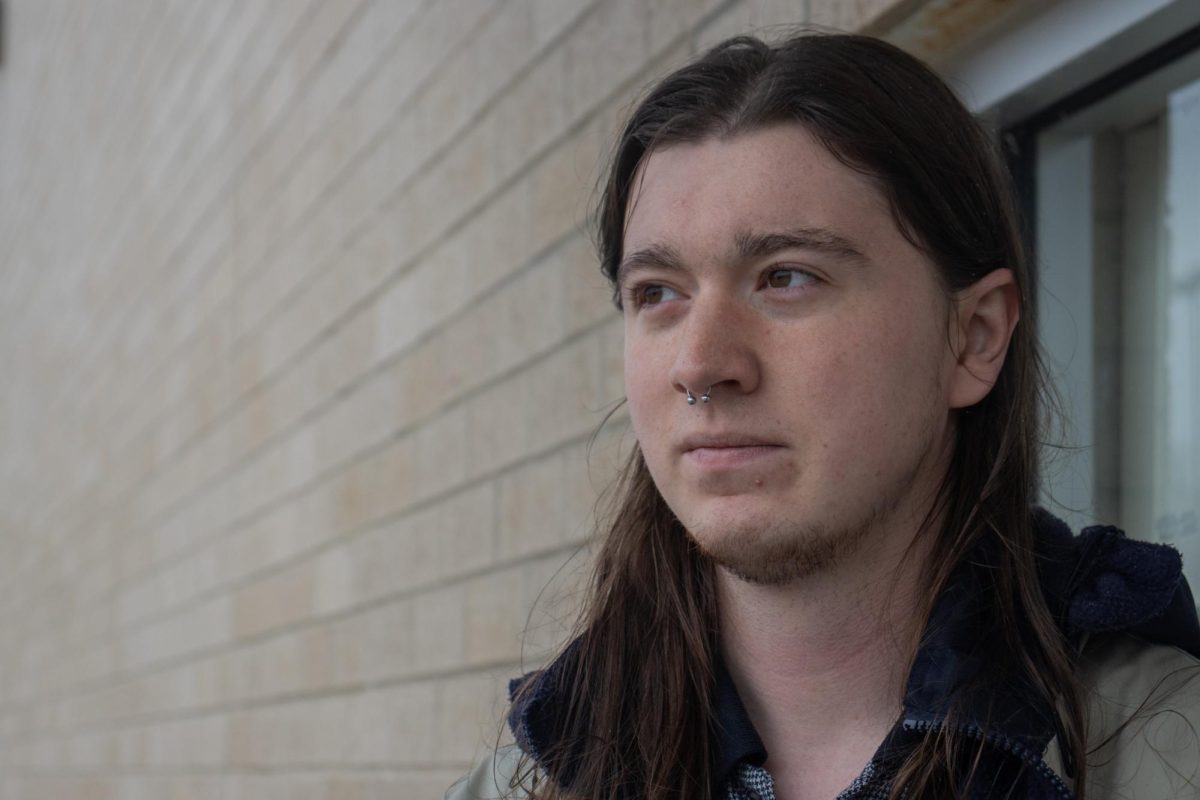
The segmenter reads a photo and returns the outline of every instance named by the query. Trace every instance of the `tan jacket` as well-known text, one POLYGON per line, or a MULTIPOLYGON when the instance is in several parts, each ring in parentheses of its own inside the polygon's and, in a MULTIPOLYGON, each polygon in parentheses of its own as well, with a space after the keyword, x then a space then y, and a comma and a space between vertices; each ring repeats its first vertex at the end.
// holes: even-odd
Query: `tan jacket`
MULTIPOLYGON (((1088 694, 1089 747, 1087 800, 1200 800, 1200 661, 1175 648, 1148 644, 1124 634, 1094 637, 1085 648, 1081 674, 1088 694), (1126 727, 1113 737, 1113 733, 1127 721, 1126 727)), ((445 800, 519 800, 527 795, 507 790, 520 753, 515 746, 507 746, 481 760, 467 777, 450 788, 445 800)), ((1051 741, 1043 760, 1062 777, 1064 771, 1057 741, 1051 741)))
MULTIPOLYGON (((1177 648, 1146 644, 1128 635, 1111 635, 1089 641, 1081 674, 1088 689, 1088 740, 1089 744, 1087 800, 1175 800, 1183 798, 1200 798, 1200 661, 1177 648)), ((1064 772, 1057 742, 1052 740, 1043 759, 1061 776, 1064 772)))

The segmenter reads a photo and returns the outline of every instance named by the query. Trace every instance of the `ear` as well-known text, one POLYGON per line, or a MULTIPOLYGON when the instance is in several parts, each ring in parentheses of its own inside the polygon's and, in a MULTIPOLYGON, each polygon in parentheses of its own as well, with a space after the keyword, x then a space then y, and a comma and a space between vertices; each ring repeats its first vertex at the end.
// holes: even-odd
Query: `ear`
POLYGON ((953 409, 965 408, 980 402, 994 386, 1004 362, 1012 334, 1019 318, 1019 295, 1014 276, 1008 268, 993 271, 959 294, 955 302, 956 312, 951 333, 956 361, 950 387, 949 407, 953 409))

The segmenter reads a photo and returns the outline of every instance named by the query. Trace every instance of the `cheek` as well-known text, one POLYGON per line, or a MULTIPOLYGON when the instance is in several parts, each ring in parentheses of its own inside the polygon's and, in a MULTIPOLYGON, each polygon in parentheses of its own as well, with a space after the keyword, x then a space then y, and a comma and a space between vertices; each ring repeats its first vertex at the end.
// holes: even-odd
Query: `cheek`
POLYGON ((938 402, 944 343, 926 326, 919 330, 902 322, 887 322, 859 328, 853 336, 844 330, 830 331, 787 366, 796 379, 791 390, 796 399, 808 398, 800 407, 806 409, 826 451, 851 451, 866 455, 879 451, 884 443, 909 436, 917 428, 925 427, 938 402))
POLYGON ((822 450, 857 449, 859 441, 868 441, 876 435, 872 428, 879 419, 881 408, 880 364, 876 353, 859 342, 852 345, 835 345, 805 365, 804 370, 793 373, 801 376, 802 384, 796 387, 797 400, 807 396, 810 400, 799 405, 823 441, 822 450))

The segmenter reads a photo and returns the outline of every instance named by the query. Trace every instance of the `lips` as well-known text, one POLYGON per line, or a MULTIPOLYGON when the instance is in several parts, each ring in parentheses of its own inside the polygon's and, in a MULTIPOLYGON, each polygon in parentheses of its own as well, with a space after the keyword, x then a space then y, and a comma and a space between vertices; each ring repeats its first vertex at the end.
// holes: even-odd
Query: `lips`
POLYGON ((749 434, 731 433, 701 434, 689 436, 683 439, 680 446, 680 450, 685 453, 697 450, 712 450, 765 447, 782 447, 779 442, 749 434))
POLYGON ((785 451, 783 444, 752 434, 728 432, 691 435, 683 439, 680 445, 680 454, 685 464, 709 476, 728 475, 752 468, 765 468, 769 465, 775 463, 774 458, 785 451))

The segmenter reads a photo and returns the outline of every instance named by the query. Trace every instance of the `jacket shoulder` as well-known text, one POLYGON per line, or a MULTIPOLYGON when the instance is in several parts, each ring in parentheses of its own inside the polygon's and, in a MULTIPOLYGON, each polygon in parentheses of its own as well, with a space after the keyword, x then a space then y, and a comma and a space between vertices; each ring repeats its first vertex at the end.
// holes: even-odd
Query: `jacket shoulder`
POLYGON ((521 755, 520 749, 514 745, 509 745, 500 748, 481 759, 469 774, 450 787, 443 800, 520 800, 528 796, 522 789, 509 789, 521 755))
MULTIPOLYGON (((1111 798, 1200 798, 1200 660, 1176 647, 1152 644, 1124 633, 1095 636, 1084 649, 1080 672, 1084 688, 1088 722, 1088 796, 1100 800, 1111 798)), ((1061 764, 1051 764, 1061 772, 1061 764)))

